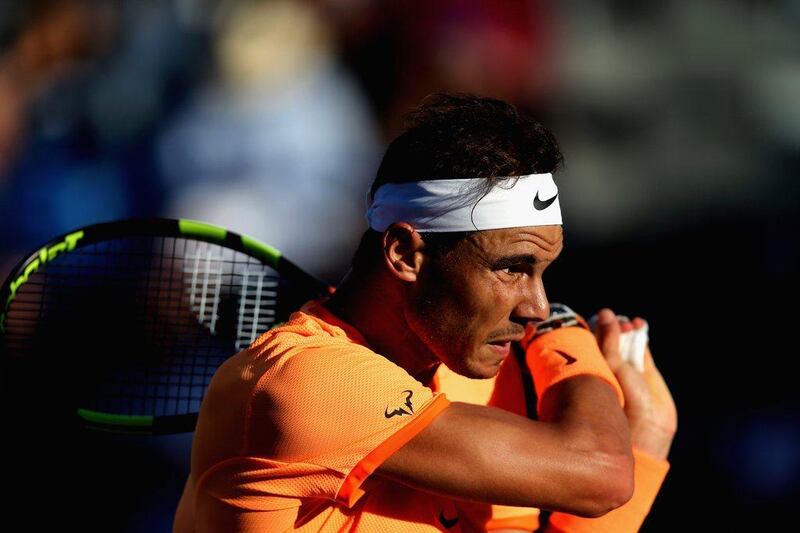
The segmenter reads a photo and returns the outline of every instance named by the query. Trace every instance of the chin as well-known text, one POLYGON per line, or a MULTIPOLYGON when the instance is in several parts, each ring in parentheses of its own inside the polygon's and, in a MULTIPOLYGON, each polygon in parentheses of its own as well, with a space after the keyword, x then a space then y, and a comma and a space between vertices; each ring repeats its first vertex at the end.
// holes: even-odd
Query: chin
POLYGON ((492 372, 488 373, 485 371, 481 372, 469 370, 462 372, 455 372, 465 377, 472 379, 489 379, 495 376, 497 372, 492 372))
POLYGON ((456 352, 449 350, 440 352, 439 360, 443 362, 450 370, 462 376, 472 379, 487 379, 495 377, 499 371, 500 365, 504 357, 498 358, 496 353, 486 354, 487 345, 482 345, 470 350, 465 346, 456 347, 456 352), (471 354, 465 359, 462 355, 466 353, 471 354))
POLYGON ((480 361, 464 365, 464 371, 458 373, 472 379, 489 379, 495 377, 499 371, 501 360, 496 363, 492 363, 491 361, 480 361))
POLYGON ((483 371, 481 375, 476 378, 478 379, 489 379, 495 377, 499 373, 500 365, 501 361, 494 365, 486 365, 482 367, 483 371))

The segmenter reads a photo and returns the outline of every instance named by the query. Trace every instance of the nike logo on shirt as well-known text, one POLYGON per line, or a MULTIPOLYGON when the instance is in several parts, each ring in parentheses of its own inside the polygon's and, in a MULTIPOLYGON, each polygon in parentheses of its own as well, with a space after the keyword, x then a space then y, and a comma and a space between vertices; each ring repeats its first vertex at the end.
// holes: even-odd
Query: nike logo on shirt
POLYGON ((459 522, 459 517, 457 514, 454 518, 448 519, 445 517, 443 511, 440 511, 439 520, 442 525, 447 529, 451 528, 459 522))

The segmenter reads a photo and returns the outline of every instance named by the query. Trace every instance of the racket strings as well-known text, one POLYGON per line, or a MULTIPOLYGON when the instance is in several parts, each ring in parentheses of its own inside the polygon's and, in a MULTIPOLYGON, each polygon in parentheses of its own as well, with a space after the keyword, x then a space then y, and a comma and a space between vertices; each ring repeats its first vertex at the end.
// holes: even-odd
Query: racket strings
POLYGON ((65 351, 81 351, 71 364, 57 363, 58 371, 83 391, 75 394, 81 407, 109 413, 161 416, 197 412, 206 388, 216 368, 226 359, 247 346, 277 321, 277 308, 286 283, 274 270, 255 259, 231 249, 189 238, 121 238, 95 243, 60 256, 34 273, 21 285, 7 312, 5 346, 9 359, 28 366, 31 377, 47 371, 52 362, 39 354, 52 355, 55 361, 65 351))
POLYGON ((245 348, 254 342, 260 333, 272 327, 276 321, 277 288, 279 283, 270 277, 266 276, 263 271, 245 268, 242 274, 242 291, 240 299, 237 334, 235 344, 237 351, 245 348))

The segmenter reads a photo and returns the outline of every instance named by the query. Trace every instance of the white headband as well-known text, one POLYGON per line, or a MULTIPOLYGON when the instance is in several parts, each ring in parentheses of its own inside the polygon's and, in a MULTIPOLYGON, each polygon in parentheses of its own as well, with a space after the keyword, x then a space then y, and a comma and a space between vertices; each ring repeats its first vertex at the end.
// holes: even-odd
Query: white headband
POLYGON ((484 196, 477 198, 474 191, 484 183, 486 178, 429 180, 403 183, 385 183, 378 188, 366 215, 370 228, 383 233, 393 222, 405 221, 421 232, 451 232, 484 230, 527 226, 560 225, 562 221, 557 187, 550 173, 508 177, 507 181, 497 184, 484 196))

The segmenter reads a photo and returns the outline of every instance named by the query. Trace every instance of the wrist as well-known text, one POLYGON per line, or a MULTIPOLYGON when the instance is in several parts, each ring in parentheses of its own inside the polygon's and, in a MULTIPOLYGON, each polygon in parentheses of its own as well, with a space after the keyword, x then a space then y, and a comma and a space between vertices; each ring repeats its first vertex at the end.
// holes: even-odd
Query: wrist
POLYGON ((565 327, 548 332, 534 339, 526 348, 526 362, 532 374, 539 401, 537 409, 541 414, 541 401, 547 389, 568 378, 579 375, 593 375, 606 381, 615 390, 620 407, 625 407, 625 398, 620 385, 607 363, 596 342, 594 335, 588 330, 577 327, 565 327))
POLYGON ((641 451, 654 458, 661 460, 666 460, 669 454, 674 436, 674 433, 668 432, 656 426, 645 426, 638 424, 633 424, 631 427, 631 440, 633 448, 641 451))
POLYGON ((632 450, 634 458, 635 466, 638 478, 646 478, 652 481, 656 481, 658 486, 660 486, 671 466, 667 459, 657 457, 651 454, 647 451, 637 447, 633 446, 632 450))

